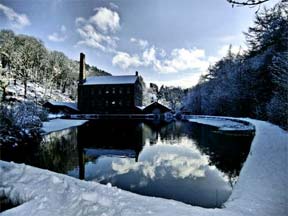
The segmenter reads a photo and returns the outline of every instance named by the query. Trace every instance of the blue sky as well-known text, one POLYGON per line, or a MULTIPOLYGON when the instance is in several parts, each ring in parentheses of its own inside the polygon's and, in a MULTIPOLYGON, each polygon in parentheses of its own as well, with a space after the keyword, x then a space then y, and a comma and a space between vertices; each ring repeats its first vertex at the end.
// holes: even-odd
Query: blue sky
MULTIPOLYGON (((126 74, 134 74, 137 69, 147 83, 152 82, 159 84, 170 85, 185 87, 191 87, 197 83, 200 75, 207 71, 208 66, 227 53, 229 44, 233 44, 233 50, 237 53, 239 46, 246 47, 242 32, 252 25, 257 8, 241 7, 233 7, 224 0, 102 0, 0 0, 0 29, 8 28, 13 30, 17 33, 22 33, 34 36, 42 40, 50 50, 56 50, 64 52, 67 56, 73 59, 78 59, 80 52, 84 52, 88 63, 94 65, 115 75, 126 74)), ((272 6, 277 0, 264 4, 268 7, 272 6)))

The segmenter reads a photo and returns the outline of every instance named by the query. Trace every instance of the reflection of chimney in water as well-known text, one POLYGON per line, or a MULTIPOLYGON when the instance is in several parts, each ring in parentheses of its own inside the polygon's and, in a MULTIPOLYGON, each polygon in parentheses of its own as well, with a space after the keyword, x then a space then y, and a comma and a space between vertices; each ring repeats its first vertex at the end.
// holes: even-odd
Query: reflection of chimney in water
POLYGON ((80 53, 80 61, 79 76, 79 84, 83 84, 86 80, 86 76, 85 65, 85 55, 84 53, 80 53))

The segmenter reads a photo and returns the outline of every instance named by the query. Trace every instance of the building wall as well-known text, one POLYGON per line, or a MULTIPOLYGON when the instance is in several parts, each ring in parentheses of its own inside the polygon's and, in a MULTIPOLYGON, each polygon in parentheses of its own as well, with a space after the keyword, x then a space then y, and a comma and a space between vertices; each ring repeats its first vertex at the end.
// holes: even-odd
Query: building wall
POLYGON ((78 108, 81 113, 107 114, 110 113, 134 113, 135 109, 135 106, 142 106, 142 87, 138 81, 134 84, 129 84, 107 85, 81 85, 81 83, 78 87, 78 108))
POLYGON ((143 102, 143 83, 140 83, 142 82, 138 79, 135 84, 134 87, 134 105, 137 106, 141 106, 143 105, 142 100, 143 102))

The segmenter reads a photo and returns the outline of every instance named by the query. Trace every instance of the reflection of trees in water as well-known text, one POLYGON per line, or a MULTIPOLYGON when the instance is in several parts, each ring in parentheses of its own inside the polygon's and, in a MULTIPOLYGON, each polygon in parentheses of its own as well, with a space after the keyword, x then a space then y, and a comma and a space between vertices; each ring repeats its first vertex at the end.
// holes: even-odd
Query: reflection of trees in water
POLYGON ((2 144, 0 140, 0 160, 8 161, 12 161, 18 163, 23 163, 31 165, 34 165, 36 160, 35 155, 39 150, 39 144, 41 141, 42 137, 38 136, 34 136, 32 137, 27 137, 20 142, 16 142, 12 145, 3 143, 2 144))
POLYGON ((54 132, 45 136, 40 146, 40 150, 38 153, 38 163, 45 168, 54 171, 62 173, 66 173, 70 170, 78 166, 78 160, 77 137, 77 127, 72 129, 64 130, 65 131, 54 132))
POLYGON ((179 121, 174 121, 170 123, 151 124, 151 123, 144 124, 147 125, 149 127, 152 132, 153 138, 157 137, 158 140, 158 136, 159 137, 161 141, 175 140, 176 141, 183 137, 189 137, 190 130, 189 129, 189 124, 191 123, 179 121))
POLYGON ((229 176, 231 183, 235 181, 235 177, 238 176, 243 164, 245 161, 248 155, 253 137, 252 135, 250 136, 233 135, 224 133, 218 133, 214 127, 192 123, 189 126, 190 133, 188 133, 190 137, 196 141, 198 146, 204 154, 209 155, 211 163, 215 165, 219 169, 224 172, 229 176))
POLYGON ((148 126, 152 128, 149 136, 150 140, 150 144, 156 144, 159 137, 161 141, 169 141, 171 144, 176 143, 176 144, 181 142, 181 138, 188 137, 193 140, 198 147, 200 151, 204 154, 208 155, 210 159, 210 164, 214 165, 223 172, 227 174, 231 185, 235 183, 237 177, 241 169, 242 165, 245 161, 248 155, 253 136, 233 136, 226 134, 215 133, 216 129, 214 127, 187 122, 181 122, 177 121, 169 124, 163 125, 154 125, 151 127, 150 125, 148 126))

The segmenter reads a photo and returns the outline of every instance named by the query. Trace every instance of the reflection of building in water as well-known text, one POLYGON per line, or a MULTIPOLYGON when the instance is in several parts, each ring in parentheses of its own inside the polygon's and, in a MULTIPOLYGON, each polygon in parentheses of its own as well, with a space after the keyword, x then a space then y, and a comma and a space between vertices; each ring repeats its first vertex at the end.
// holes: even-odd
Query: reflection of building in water
POLYGON ((137 121, 114 120, 99 120, 92 122, 92 121, 78 128, 78 133, 77 140, 78 138, 79 160, 79 178, 85 178, 84 174, 85 172, 84 167, 85 163, 84 159, 88 158, 95 161, 98 158, 102 156, 107 156, 130 157, 135 158, 136 162, 138 160, 138 156, 142 148, 144 143, 143 134, 143 123, 137 121))

